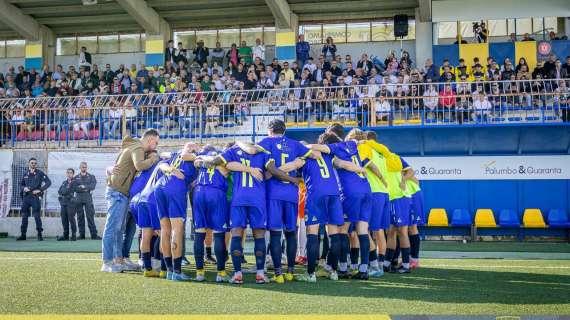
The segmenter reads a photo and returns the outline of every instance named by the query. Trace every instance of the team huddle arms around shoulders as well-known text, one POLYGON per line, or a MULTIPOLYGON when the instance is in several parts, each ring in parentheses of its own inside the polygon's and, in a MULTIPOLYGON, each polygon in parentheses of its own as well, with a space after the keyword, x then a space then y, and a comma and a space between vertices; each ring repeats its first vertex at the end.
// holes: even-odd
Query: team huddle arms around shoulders
MULTIPOLYGON (((387 271, 406 273, 419 266, 419 239, 418 228, 425 220, 421 190, 413 169, 399 156, 377 141, 376 133, 353 129, 345 136, 343 126, 334 123, 312 144, 297 141, 285 135, 286 126, 282 120, 271 120, 268 129, 268 136, 256 144, 243 142, 230 143, 222 150, 208 144, 202 147, 188 142, 181 151, 157 154, 154 150, 145 151, 145 159, 153 159, 151 165, 137 171, 129 190, 129 210, 141 230, 140 252, 144 276, 165 278, 174 281, 206 281, 205 262, 216 263, 216 282, 244 283, 244 250, 248 225, 254 239, 254 268, 256 283, 299 281, 314 283, 318 277, 367 280, 371 277, 380 277, 387 271), (190 195, 194 236, 195 278, 183 272, 187 203, 190 195), (213 238, 214 258, 206 255, 205 244, 209 236, 213 238), (299 264, 306 264, 306 273, 295 273, 299 264), (297 256, 299 245, 305 247, 306 256, 297 256), (267 276, 267 264, 275 270, 271 278, 267 276), (233 275, 226 270, 228 260, 233 268, 233 275)), ((112 173, 118 174, 123 168, 116 165, 112 173)))

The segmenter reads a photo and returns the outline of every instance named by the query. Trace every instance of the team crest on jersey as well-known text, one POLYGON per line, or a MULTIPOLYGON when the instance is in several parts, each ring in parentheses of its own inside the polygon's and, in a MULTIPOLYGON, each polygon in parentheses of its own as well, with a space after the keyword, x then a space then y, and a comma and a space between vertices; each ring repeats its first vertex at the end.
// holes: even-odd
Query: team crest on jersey
POLYGON ((277 144, 277 147, 280 151, 282 149, 282 145, 281 144, 277 144))
POLYGON ((243 153, 240 149, 239 151, 238 149, 237 154, 241 156, 243 153))

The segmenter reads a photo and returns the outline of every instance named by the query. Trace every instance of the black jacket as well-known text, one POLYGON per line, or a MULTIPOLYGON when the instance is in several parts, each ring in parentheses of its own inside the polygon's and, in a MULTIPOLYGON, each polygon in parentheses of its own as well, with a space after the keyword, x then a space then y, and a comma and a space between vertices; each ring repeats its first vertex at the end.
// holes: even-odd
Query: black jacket
POLYGON ((71 182, 66 179, 62 184, 59 189, 58 192, 59 195, 58 200, 59 200, 61 205, 65 205, 70 204, 73 198, 74 186, 74 180, 71 180, 71 182))
POLYGON ((24 175, 21 181, 20 186, 20 193, 22 197, 27 195, 31 195, 33 191, 38 190, 42 191, 37 195, 39 196, 43 195, 43 192, 48 189, 51 185, 51 181, 45 173, 40 170, 36 169, 33 173, 28 170, 24 175), (31 190, 24 193, 24 188, 28 187, 27 188, 31 190))
POLYGON ((74 189, 73 191, 77 193, 88 193, 92 192, 95 188, 97 183, 95 176, 89 173, 85 175, 79 174, 75 176, 73 180, 74 184, 74 189))

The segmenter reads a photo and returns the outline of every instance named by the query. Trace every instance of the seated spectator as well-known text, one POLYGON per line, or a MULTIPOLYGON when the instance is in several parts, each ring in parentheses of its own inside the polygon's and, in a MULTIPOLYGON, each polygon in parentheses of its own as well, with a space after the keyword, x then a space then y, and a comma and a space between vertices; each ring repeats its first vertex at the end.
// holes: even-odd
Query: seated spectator
POLYGON ((569 74, 566 68, 563 67, 560 60, 558 60, 560 59, 556 60, 554 69, 549 72, 548 78, 553 79, 558 79, 556 80, 563 79, 567 79, 569 78, 569 74))
POLYGON ((437 115, 439 119, 443 119, 447 113, 449 116, 450 120, 453 119, 453 110, 455 109, 456 99, 456 95, 452 88, 451 84, 446 84, 443 91, 439 95, 439 104, 441 108, 437 115))
POLYGON ((336 44, 334 44, 334 42, 333 38, 329 36, 329 37, 326 38, 326 42, 321 51, 326 61, 330 61, 334 60, 337 50, 336 44))
POLYGON ((474 99, 473 106, 473 111, 476 117, 479 117, 483 122, 487 122, 489 117, 491 114, 492 106, 490 102, 488 100, 486 95, 482 94, 478 94, 474 99))
POLYGON ((523 36, 523 39, 520 41, 535 41, 535 39, 531 37, 529 33, 525 33, 523 36))
POLYGON ((465 64, 465 61, 462 57, 460 60, 459 58, 459 63, 457 67, 455 69, 455 74, 458 80, 462 75, 464 75, 468 78, 471 73, 471 71, 469 67, 465 64))

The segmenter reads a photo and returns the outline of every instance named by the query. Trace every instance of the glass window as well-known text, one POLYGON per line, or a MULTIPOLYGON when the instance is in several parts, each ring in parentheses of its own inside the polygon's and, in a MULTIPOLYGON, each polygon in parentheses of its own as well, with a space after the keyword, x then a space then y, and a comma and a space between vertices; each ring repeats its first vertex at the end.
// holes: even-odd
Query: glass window
POLYGON ((232 44, 236 44, 238 48, 240 45, 239 41, 240 36, 239 29, 222 29, 224 30, 219 30, 218 34, 219 40, 221 44, 222 47, 231 47, 232 44))
POLYGON ((98 52, 97 47, 98 49, 97 41, 97 37, 95 36, 88 36, 86 37, 78 37, 77 40, 78 44, 78 48, 80 48, 84 46, 86 47, 88 52, 92 54, 96 53, 98 52))
POLYGON ((119 52, 119 39, 118 35, 109 35, 107 36, 100 36, 98 37, 99 47, 99 53, 114 53, 119 52))
POLYGON ((506 36, 508 35, 507 30, 507 21, 506 19, 502 19, 500 20, 489 20, 488 22, 489 26, 488 27, 490 36, 506 36))
POLYGON ((146 52, 146 35, 147 34, 143 33, 141 35, 141 50, 142 52, 146 52))
POLYGON ((370 23, 348 23, 347 26, 347 42, 366 42, 370 41, 371 34, 370 31, 370 23))
MULTIPOLYGON (((532 18, 532 32, 538 34, 536 35, 541 36, 543 32, 544 28, 545 30, 543 23, 543 18, 541 17, 537 18, 532 18)), ((546 33, 548 33, 547 31, 546 33)))
POLYGON ((77 39, 74 37, 66 37, 62 38, 57 38, 56 47, 56 55, 76 55, 77 53, 77 39))
POLYGON ((393 21, 384 21, 382 22, 373 22, 372 25, 372 41, 386 41, 395 40, 394 33, 394 26, 393 21))
POLYGON ((558 33, 558 24, 557 17, 546 17, 544 21, 544 27, 547 31, 548 32, 553 31, 556 33, 558 33))
POLYGON ((196 37, 193 42, 192 45, 186 48, 193 48, 196 46, 196 42, 201 40, 204 41, 204 46, 210 48, 214 48, 216 47, 216 43, 218 40, 217 30, 202 30, 196 32, 196 37))
POLYGON ((25 57, 25 40, 9 40, 7 41, 6 42, 6 46, 7 50, 6 55, 8 58, 21 57, 25 57))
POLYGON ((0 41, 0 58, 5 58, 6 56, 6 45, 5 41, 0 41))
POLYGON ((254 28, 245 28, 241 29, 241 41, 246 41, 246 45, 249 46, 254 46, 258 37, 263 43, 263 28, 261 27, 258 27, 254 28))
POLYGON ((473 23, 480 23, 477 21, 465 21, 467 22, 462 22, 460 23, 461 31, 461 36, 464 38, 474 38, 473 23))
POLYGON ((303 34, 306 41, 313 44, 318 44, 323 43, 322 30, 321 25, 303 25, 305 26, 301 26, 299 34, 303 34))
POLYGON ((507 19, 507 32, 510 37, 511 32, 512 33, 515 33, 516 24, 515 23, 515 19, 507 19))
POLYGON ((327 38, 330 37, 334 40, 334 43, 346 43, 346 24, 327 24, 323 25, 323 42, 325 43, 327 38))
POLYGON ((457 34, 457 23, 455 22, 441 22, 439 23, 438 24, 438 38, 443 39, 445 39, 456 38, 457 34))
POLYGON ((140 34, 126 34, 124 35, 120 35, 119 38, 119 46, 120 52, 137 52, 141 51, 140 38, 140 34))
POLYGON ((516 31, 517 35, 522 35, 526 33, 532 33, 532 23, 530 18, 526 18, 524 19, 516 19, 516 31))
POLYGON ((177 42, 182 42, 183 49, 184 48, 188 48, 193 49, 196 45, 196 35, 194 31, 185 31, 181 32, 175 32, 174 35, 175 47, 177 47, 177 42))
POLYGON ((265 27, 264 26, 263 31, 264 42, 266 46, 271 46, 275 45, 276 41, 276 36, 275 27, 265 27))

